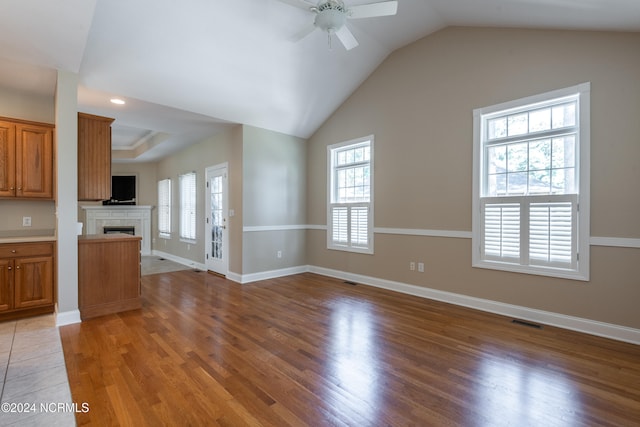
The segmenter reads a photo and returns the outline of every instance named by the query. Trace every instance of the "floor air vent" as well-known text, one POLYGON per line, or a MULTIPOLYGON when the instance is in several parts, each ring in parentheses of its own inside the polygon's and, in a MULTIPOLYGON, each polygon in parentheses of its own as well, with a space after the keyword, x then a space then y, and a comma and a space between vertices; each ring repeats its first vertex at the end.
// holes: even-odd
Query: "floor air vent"
POLYGON ((512 323, 537 329, 542 329, 542 327, 541 325, 526 321, 524 320, 514 319, 513 318, 512 323))

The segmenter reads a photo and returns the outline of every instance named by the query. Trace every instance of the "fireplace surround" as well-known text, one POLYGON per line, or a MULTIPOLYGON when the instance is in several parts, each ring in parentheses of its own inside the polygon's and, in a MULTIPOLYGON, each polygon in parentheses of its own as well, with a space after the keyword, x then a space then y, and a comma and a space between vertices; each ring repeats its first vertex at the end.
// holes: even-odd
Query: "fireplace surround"
POLYGON ((133 227, 133 234, 142 237, 141 244, 141 251, 142 255, 151 255, 151 216, 152 206, 128 205, 106 205, 102 206, 84 206, 81 208, 85 211, 86 231, 86 235, 105 233, 105 226, 107 230, 115 228, 133 227))

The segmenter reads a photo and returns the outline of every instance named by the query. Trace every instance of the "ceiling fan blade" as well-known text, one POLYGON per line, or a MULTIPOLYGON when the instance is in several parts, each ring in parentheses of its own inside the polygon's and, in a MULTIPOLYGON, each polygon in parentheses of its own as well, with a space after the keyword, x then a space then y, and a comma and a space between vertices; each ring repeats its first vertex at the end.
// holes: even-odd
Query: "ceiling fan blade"
POLYGON ((368 18, 373 17, 394 15, 397 13, 398 1, 384 1, 386 2, 373 3, 353 6, 349 8, 349 18, 353 19, 368 18))
POLYGON ((346 25, 343 25, 339 30, 335 32, 335 34, 344 46, 346 50, 350 50, 360 45, 346 25))
POLYGON ((308 25, 301 30, 295 34, 290 37, 290 40, 295 42, 301 40, 307 36, 316 29, 315 25, 311 24, 308 25))
POLYGON ((308 2, 304 0, 279 0, 280 2, 299 8, 309 11, 311 11, 311 8, 315 8, 316 4, 308 2))

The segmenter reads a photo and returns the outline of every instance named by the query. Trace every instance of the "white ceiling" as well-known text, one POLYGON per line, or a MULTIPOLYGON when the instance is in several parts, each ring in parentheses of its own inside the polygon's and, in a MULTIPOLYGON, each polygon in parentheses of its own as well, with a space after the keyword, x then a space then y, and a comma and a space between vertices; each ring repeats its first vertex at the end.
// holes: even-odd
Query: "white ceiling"
MULTIPOLYGON (((116 118, 113 129, 114 150, 124 150, 120 157, 128 157, 133 150, 142 152, 130 161, 152 161, 232 125, 241 123, 308 138, 392 51, 447 26, 454 25, 630 31, 640 31, 640 0, 399 0, 397 16, 352 20, 347 23, 360 44, 347 52, 336 39, 329 50, 327 35, 317 31, 295 43, 290 39, 313 20, 312 14, 275 0, 56 0, 3 0, 0 4, 0 14, 5 17, 0 28, 0 86, 27 92, 51 96, 55 88, 56 68, 79 73, 79 110, 116 118), (107 102, 114 95, 128 100, 126 106, 116 106, 107 102)), ((348 7, 378 0, 345 0, 348 7)))

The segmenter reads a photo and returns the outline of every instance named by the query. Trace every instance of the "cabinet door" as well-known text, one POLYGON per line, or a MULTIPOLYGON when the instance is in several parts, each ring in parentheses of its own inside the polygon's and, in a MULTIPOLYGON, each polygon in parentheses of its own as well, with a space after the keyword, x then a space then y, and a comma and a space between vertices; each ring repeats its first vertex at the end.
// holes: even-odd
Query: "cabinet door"
POLYGON ((12 297, 13 283, 13 270, 14 262, 10 259, 0 259, 0 312, 6 311, 12 309, 13 305, 12 303, 13 299, 12 297))
POLYGON ((11 197, 15 196, 15 124, 8 122, 0 121, 0 197, 11 197))
POLYGON ((42 198, 53 199, 53 132, 50 127, 21 124, 17 124, 16 129, 16 197, 42 198))
POLYGON ((106 200, 111 198, 111 124, 114 119, 91 115, 83 113, 78 113, 78 200, 106 200))
POLYGON ((14 279, 15 283, 14 290, 15 304, 15 308, 26 308, 53 303, 53 259, 50 255, 41 257, 19 258, 15 260, 14 279))

